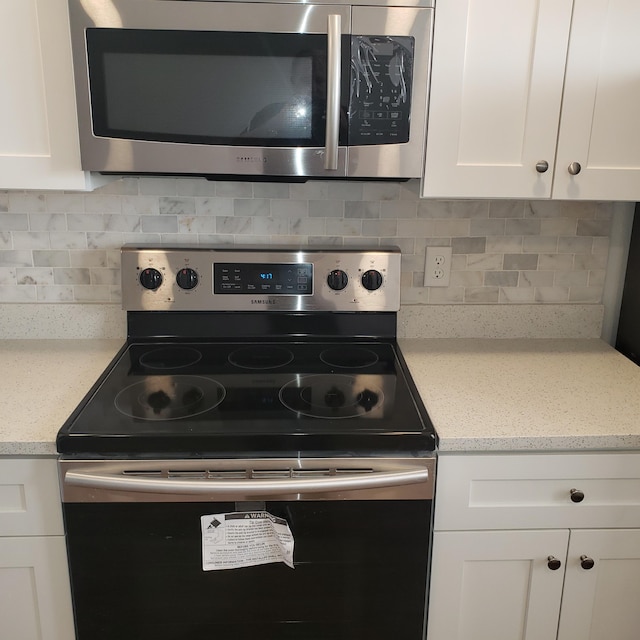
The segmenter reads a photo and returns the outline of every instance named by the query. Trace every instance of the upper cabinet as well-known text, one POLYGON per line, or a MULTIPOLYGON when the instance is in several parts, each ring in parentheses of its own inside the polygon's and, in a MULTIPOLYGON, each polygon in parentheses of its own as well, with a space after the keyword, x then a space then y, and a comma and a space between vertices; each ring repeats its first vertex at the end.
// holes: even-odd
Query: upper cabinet
POLYGON ((0 189, 57 189, 86 190, 94 187, 90 174, 81 171, 71 54, 67 0, 3 0, 0 4, 0 23, 5 25, 0 43, 0 172, 0 189))
POLYGON ((436 10, 431 94, 423 197, 463 197, 640 200, 640 55, 637 46, 637 26, 640 22, 640 4, 635 0, 449 0, 438 4, 436 10))

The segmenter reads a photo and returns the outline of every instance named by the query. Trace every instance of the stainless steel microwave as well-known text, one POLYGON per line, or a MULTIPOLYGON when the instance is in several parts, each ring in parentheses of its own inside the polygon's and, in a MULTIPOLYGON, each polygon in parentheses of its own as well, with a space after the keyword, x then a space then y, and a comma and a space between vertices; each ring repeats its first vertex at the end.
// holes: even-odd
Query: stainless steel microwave
POLYGON ((160 174, 301 178, 408 178, 421 176, 425 142, 433 9, 433 0, 406 0, 414 6, 252 2, 215 2, 191 0, 69 0, 82 163, 85 170, 109 173, 160 174))

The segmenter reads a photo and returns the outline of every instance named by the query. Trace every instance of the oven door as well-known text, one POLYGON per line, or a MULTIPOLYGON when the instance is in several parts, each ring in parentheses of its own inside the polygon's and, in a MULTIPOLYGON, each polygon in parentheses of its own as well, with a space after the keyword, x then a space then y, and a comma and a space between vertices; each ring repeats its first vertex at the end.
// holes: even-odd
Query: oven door
POLYGON ((203 637, 278 640, 389 640, 420 640, 424 637, 434 460, 373 460, 355 459, 302 461, 293 460, 205 462, 201 461, 125 463, 62 463, 64 511, 78 640, 198 640, 203 637), (287 522, 294 540, 293 569, 280 562, 220 570, 203 571, 202 516, 263 511, 287 522))
POLYGON ((137 0, 71 0, 70 9, 83 169, 107 172, 225 174, 322 175, 346 175, 347 126, 345 117, 349 92, 350 36, 351 20, 350 7, 333 6, 137 0))

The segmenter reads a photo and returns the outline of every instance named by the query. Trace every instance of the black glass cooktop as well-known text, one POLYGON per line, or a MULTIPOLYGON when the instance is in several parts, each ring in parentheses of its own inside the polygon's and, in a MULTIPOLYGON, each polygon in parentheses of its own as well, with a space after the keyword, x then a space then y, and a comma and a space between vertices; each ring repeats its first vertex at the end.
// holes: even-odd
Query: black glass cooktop
POLYGON ((96 455, 135 454, 141 456, 246 454, 302 452, 306 455, 328 453, 421 452, 435 449, 435 436, 428 417, 415 396, 393 342, 281 342, 193 343, 164 341, 160 343, 139 342, 127 345, 58 434, 57 449, 61 454, 96 455))

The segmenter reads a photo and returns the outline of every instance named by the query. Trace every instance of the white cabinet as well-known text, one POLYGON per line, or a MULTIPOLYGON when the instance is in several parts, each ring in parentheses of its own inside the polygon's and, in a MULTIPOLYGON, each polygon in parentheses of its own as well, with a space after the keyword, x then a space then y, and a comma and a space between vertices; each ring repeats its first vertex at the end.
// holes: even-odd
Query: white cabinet
POLYGON ((640 4, 635 0, 447 0, 436 7, 432 77, 423 197, 469 197, 640 200, 640 104, 640 63, 635 26, 640 22, 640 4))
POLYGON ((0 48, 0 189, 63 189, 84 190, 97 186, 90 174, 81 171, 67 4, 66 0, 1 0, 0 5, 0 24, 4 25, 0 48))
POLYGON ((427 640, 636 640, 640 623, 640 454, 602 454, 574 455, 442 456, 439 462, 427 640))
POLYGON ((74 630, 69 577, 58 484, 56 460, 51 459, 0 458, 0 594, 0 638, 16 640, 74 640, 74 630))

